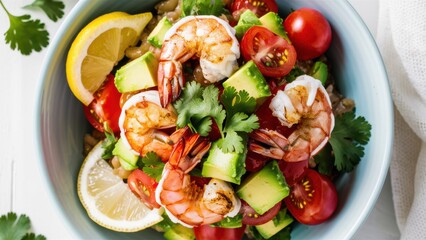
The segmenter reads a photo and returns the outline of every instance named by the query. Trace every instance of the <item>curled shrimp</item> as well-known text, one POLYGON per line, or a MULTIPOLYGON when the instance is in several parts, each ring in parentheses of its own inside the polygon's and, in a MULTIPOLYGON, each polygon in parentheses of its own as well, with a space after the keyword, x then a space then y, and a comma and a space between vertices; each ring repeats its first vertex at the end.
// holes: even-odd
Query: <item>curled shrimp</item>
POLYGON ((237 60, 240 56, 239 43, 235 36, 235 30, 224 20, 214 16, 188 16, 183 18, 173 25, 171 29, 166 34, 160 55, 158 71, 158 87, 162 106, 166 106, 173 101, 177 99, 184 85, 184 80, 182 70, 182 64, 192 58, 199 58, 202 71, 205 79, 213 83, 230 76, 238 67, 237 60))
POLYGON ((173 108, 170 106, 166 108, 161 107, 158 91, 152 90, 150 91, 141 92, 129 98, 124 104, 119 118, 120 136, 123 141, 135 154, 144 156, 149 152, 155 152, 162 160, 166 161, 169 157, 174 143, 170 136, 161 130, 164 129, 174 127, 176 123, 177 116, 173 108))
MULTIPOLYGON (((189 172, 198 164, 205 153, 209 150, 211 143, 197 134, 191 134, 181 138, 175 145, 169 160, 166 164, 163 171, 162 177, 156 189, 156 201, 165 208, 166 212, 172 221, 176 222, 188 227, 210 224, 220 221, 226 216, 235 216, 239 211, 241 206, 241 202, 236 196, 230 184, 218 179, 211 179, 209 183, 201 187, 195 184, 191 179, 189 172)), ((190 132, 189 128, 186 129, 190 132)))
POLYGON ((278 118, 282 125, 290 127, 297 123, 297 128, 287 138, 275 131, 264 129, 260 129, 253 132, 251 136, 255 141, 251 143, 249 147, 251 151, 276 159, 282 159, 289 162, 295 162, 308 159, 318 153, 326 144, 334 127, 334 117, 331 102, 329 96, 320 81, 308 75, 302 75, 292 82, 286 85, 284 91, 278 91, 276 95, 271 101, 269 106, 272 111, 274 116, 278 118), (265 143, 268 147, 264 147, 265 143))

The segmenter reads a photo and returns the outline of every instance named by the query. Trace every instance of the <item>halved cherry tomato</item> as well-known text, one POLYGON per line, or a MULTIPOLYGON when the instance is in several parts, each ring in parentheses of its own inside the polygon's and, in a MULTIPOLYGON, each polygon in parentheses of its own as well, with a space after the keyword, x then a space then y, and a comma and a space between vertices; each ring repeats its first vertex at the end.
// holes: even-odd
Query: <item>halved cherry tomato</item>
POLYGON ((305 160, 297 162, 293 162, 279 161, 279 163, 278 161, 279 167, 285 178, 288 185, 292 186, 298 182, 303 175, 305 171, 308 167, 308 159, 305 160))
POLYGON ((94 99, 88 106, 84 106, 84 112, 86 117, 92 126, 99 131, 104 132, 104 123, 106 122, 111 130, 116 133, 119 132, 119 128, 118 121, 121 111, 120 102, 121 93, 119 93, 114 83, 114 75, 110 74, 107 78, 103 85, 94 95, 94 99))
POLYGON ((258 17, 260 17, 269 12, 273 12, 277 13, 278 11, 278 7, 275 1, 273 0, 234 0, 231 6, 231 12, 234 18, 238 21, 239 17, 244 11, 249 10, 253 11, 258 17))
POLYGON ((246 225, 260 225, 265 223, 273 219, 278 213, 281 207, 282 203, 281 201, 274 206, 266 212, 264 214, 260 215, 247 203, 243 200, 241 200, 242 206, 241 204, 241 209, 240 211, 243 215, 242 223, 246 225))
POLYGON ((297 58, 300 60, 309 60, 321 56, 329 48, 332 38, 332 33, 330 25, 326 18, 317 10, 309 8, 301 8, 290 13, 284 21, 284 27, 289 37, 297 52, 297 58))
POLYGON ((245 225, 239 228, 229 228, 213 227, 209 225, 200 225, 202 226, 194 227, 194 231, 196 239, 197 240, 241 240, 244 234, 245 226, 245 225))
POLYGON ((282 77, 289 73, 295 64, 297 56, 294 47, 286 40, 264 27, 258 26, 252 26, 243 36, 241 42, 241 50, 243 57, 246 61, 253 60, 263 75, 271 77, 282 77))
POLYGON ((327 177, 320 174, 316 171, 312 169, 306 169, 304 175, 298 183, 290 187, 291 189, 290 195, 284 199, 286 205, 291 214, 301 223, 310 225, 319 224, 330 218, 336 209, 337 205, 337 193, 334 185, 327 177))
POLYGON ((131 190, 135 195, 139 197, 144 204, 151 208, 158 208, 161 206, 156 202, 155 197, 155 190, 158 185, 156 181, 141 170, 139 169, 135 169, 129 176, 127 180, 128 185, 131 190))

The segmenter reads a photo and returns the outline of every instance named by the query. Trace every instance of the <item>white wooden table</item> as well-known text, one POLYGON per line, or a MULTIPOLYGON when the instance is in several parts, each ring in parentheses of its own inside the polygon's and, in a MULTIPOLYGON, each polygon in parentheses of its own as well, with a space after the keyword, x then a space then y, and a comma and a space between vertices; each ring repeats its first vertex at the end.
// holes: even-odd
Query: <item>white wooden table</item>
MULTIPOLYGON (((0 125, 0 216, 12 210, 19 214, 25 214, 29 216, 35 233, 44 235, 49 239, 72 239, 74 236, 60 220, 58 214, 50 207, 53 203, 49 196, 38 166, 38 162, 32 128, 34 119, 30 118, 36 95, 35 91, 42 61, 46 53, 46 49, 39 53, 34 53, 29 56, 22 56, 18 51, 13 51, 5 44, 3 33, 7 31, 9 21, 5 13, 0 8, 0 31, 1 35, 0 42, 0 108, 1 112, 0 125)), ((387 180, 377 203, 369 217, 353 239, 398 239, 399 235, 395 220, 392 202, 392 197, 389 180, 387 180)), ((375 35, 377 26, 378 0, 349 0, 362 17, 371 31, 375 35)), ((32 2, 32 0, 3 0, 3 2, 12 13, 19 15, 30 12, 20 8, 32 2)), ((56 23, 52 22, 41 12, 31 12, 32 15, 44 21, 51 40, 63 19, 56 23)), ((64 12, 68 13, 78 0, 65 0, 66 7, 64 12)))

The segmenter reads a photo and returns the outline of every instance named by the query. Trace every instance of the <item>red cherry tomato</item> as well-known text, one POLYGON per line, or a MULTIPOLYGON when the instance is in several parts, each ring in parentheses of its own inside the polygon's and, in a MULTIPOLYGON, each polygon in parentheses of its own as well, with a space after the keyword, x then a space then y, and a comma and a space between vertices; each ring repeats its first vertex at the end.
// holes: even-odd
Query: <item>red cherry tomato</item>
POLYGON ((269 12, 273 12, 277 13, 278 11, 278 7, 275 1, 273 0, 236 0, 232 2, 231 9, 230 9, 233 16, 236 20, 238 20, 240 15, 244 12, 244 11, 249 10, 253 11, 258 17, 260 17, 269 12))
POLYGON ((243 215, 242 223, 246 225, 260 225, 265 223, 273 219, 278 213, 281 207, 282 203, 281 201, 274 206, 269 210, 262 215, 257 214, 255 210, 248 204, 245 201, 241 200, 242 205, 240 211, 243 215))
POLYGON ((141 170, 139 169, 135 169, 129 176, 127 180, 128 185, 132 192, 141 199, 141 201, 151 208, 158 208, 161 206, 156 202, 155 197, 155 190, 158 184, 155 180, 146 174, 141 170))
POLYGON ((281 77, 289 73, 295 64, 296 62, 296 52, 293 46, 288 41, 272 32, 265 27, 257 26, 252 26, 243 36, 241 42, 241 50, 243 58, 247 61, 253 60, 263 75, 271 77, 281 77))
POLYGON ((94 95, 94 99, 88 106, 84 106, 84 112, 86 117, 92 126, 99 131, 104 132, 104 123, 106 122, 111 130, 116 133, 119 132, 119 128, 118 121, 121 111, 120 102, 121 93, 119 93, 115 86, 114 81, 114 77, 111 73, 107 78, 103 85, 94 95))
POLYGON ((269 158, 267 157, 251 151, 248 151, 245 162, 245 167, 248 172, 256 172, 261 170, 268 162, 269 158))
POLYGON ((320 174, 316 171, 311 169, 306 169, 304 175, 299 182, 292 186, 291 189, 290 195, 284 199, 286 205, 291 214, 295 217, 295 219, 301 223, 310 225, 319 224, 329 219, 336 209, 337 205, 337 193, 334 185, 327 177, 320 174))
POLYGON ((309 162, 308 158, 307 160, 295 162, 291 162, 281 161, 278 162, 280 170, 282 171, 288 185, 292 186, 298 182, 303 175, 305 171, 308 167, 308 160, 309 162))
POLYGON ((308 8, 301 8, 289 14, 284 22, 284 27, 289 37, 297 52, 297 60, 309 60, 320 56, 326 52, 330 45, 332 38, 332 33, 330 25, 326 18, 317 10, 308 8))
POLYGON ((209 225, 200 225, 202 226, 194 227, 194 231, 196 239, 197 240, 241 240, 244 234, 245 226, 245 225, 239 228, 227 228, 213 227, 209 225))

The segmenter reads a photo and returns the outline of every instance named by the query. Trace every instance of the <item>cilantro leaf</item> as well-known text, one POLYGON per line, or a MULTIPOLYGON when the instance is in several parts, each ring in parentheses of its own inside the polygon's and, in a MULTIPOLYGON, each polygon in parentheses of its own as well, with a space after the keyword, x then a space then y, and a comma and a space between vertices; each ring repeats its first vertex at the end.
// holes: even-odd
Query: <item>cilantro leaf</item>
POLYGON ((237 92, 235 88, 231 86, 224 89, 223 94, 222 94, 220 99, 222 103, 227 111, 227 114, 232 116, 233 115, 237 112, 243 112, 249 114, 254 112, 256 107, 256 101, 252 96, 251 98, 249 94, 247 91, 243 90, 237 92))
POLYGON ((43 10, 46 14, 48 18, 55 22, 59 19, 63 17, 64 13, 64 11, 63 11, 65 7, 64 3, 62 1, 50 0, 34 0, 34 2, 28 5, 24 6, 24 8, 39 8, 43 10))
POLYGON ((32 233, 29 233, 31 226, 30 220, 28 216, 24 215, 20 215, 18 219, 17 215, 13 212, 6 213, 8 214, 0 216, 0 239, 25 239, 32 240, 30 239, 43 240, 47 239, 42 235, 36 235, 32 233))
POLYGON ((371 126, 364 117, 356 117, 354 111, 351 111, 335 117, 335 126, 329 141, 331 145, 335 157, 335 161, 334 163, 338 171, 350 172, 360 161, 364 154, 364 147, 369 141, 371 134, 371 126))
POLYGON ((317 164, 318 172, 325 175, 331 175, 333 171, 334 167, 334 157, 332 154, 331 144, 326 144, 322 150, 316 155, 314 157, 315 163, 317 164))
POLYGON ((142 170, 145 173, 158 182, 160 181, 164 166, 165 166, 160 157, 154 152, 148 152, 145 157, 140 158, 137 163, 138 168, 142 170))
POLYGON ((114 156, 112 152, 113 152, 115 145, 116 144, 118 140, 115 136, 113 132, 109 126, 105 123, 104 126, 105 131, 104 133, 106 137, 102 144, 102 147, 104 150, 101 157, 104 159, 110 159, 114 156))
POLYGON ((212 15, 219 16, 222 14, 227 12, 227 11, 224 4, 222 0, 183 0, 182 5, 182 16, 197 15, 212 15))
POLYGON ((47 46, 49 41, 49 33, 45 29, 45 25, 37 19, 36 20, 32 20, 29 15, 15 16, 11 14, 6 10, 9 18, 10 24, 9 28, 5 34, 5 38, 6 44, 9 44, 12 50, 18 49, 23 55, 28 55, 32 53, 32 51, 40 52, 42 48, 47 46))
POLYGON ((244 132, 249 133, 258 128, 259 128, 258 118, 257 115, 253 114, 249 116, 247 114, 240 112, 238 112, 233 115, 230 120, 226 122, 225 131, 226 132, 234 131, 239 132, 244 132))
POLYGON ((218 126, 222 126, 225 118, 226 114, 222 106, 217 99, 219 98, 219 91, 215 86, 211 85, 203 88, 199 83, 193 82, 188 82, 181 96, 175 103, 174 106, 178 113, 177 125, 180 129, 188 125, 193 131, 198 133, 202 136, 207 136, 211 129, 212 122, 210 118, 213 118, 218 126))

